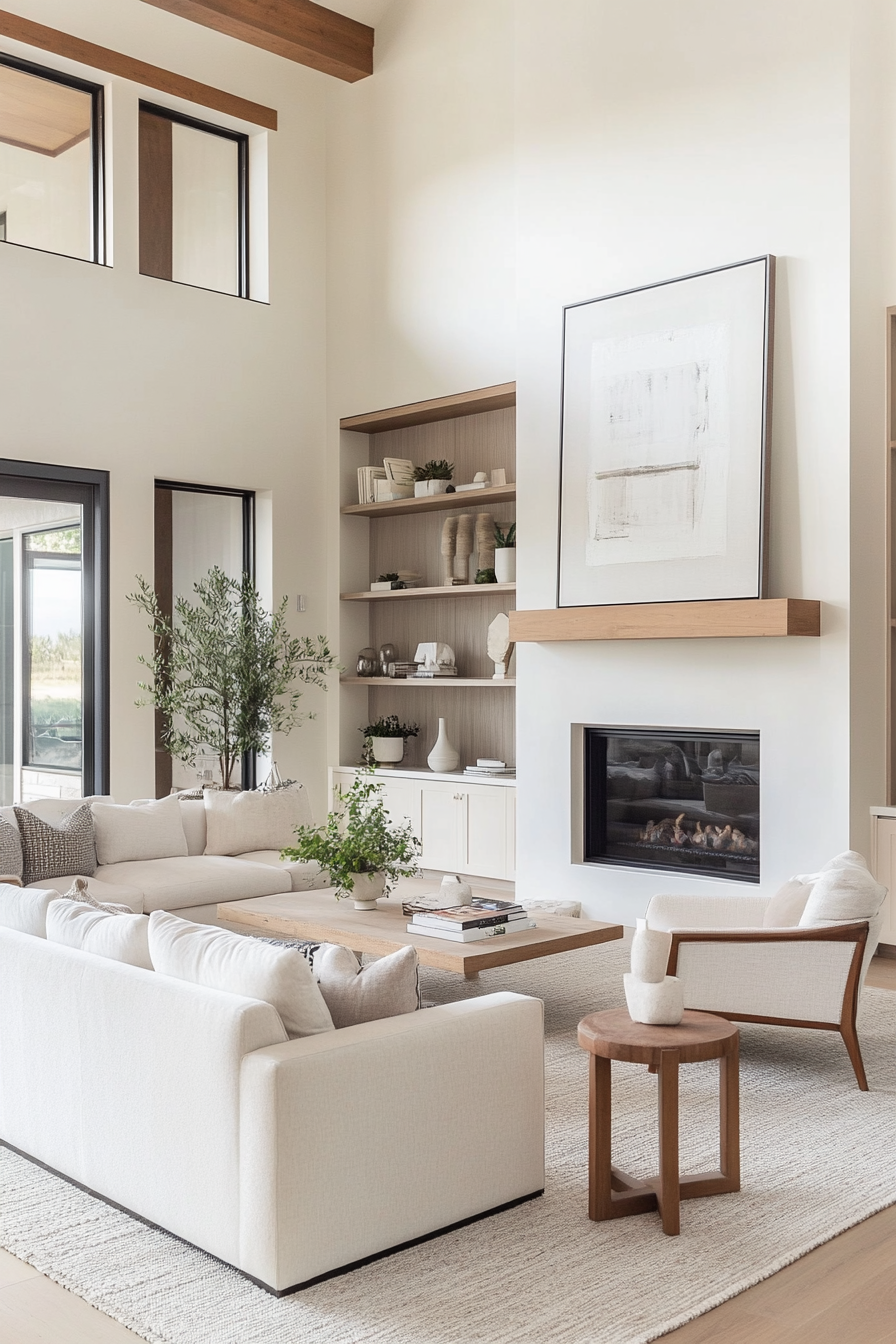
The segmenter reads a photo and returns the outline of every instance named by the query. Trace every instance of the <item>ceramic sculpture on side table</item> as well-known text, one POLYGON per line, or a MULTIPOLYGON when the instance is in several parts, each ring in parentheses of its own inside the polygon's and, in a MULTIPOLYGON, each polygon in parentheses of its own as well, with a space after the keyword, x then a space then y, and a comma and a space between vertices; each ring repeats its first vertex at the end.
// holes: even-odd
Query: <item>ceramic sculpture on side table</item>
POLYGON ((681 1022, 684 1010, 682 982, 677 978, 665 974, 672 938, 671 933, 649 928, 646 919, 638 919, 631 951, 631 973, 623 976, 625 994, 629 1015, 633 1021, 653 1025, 676 1025, 681 1022))

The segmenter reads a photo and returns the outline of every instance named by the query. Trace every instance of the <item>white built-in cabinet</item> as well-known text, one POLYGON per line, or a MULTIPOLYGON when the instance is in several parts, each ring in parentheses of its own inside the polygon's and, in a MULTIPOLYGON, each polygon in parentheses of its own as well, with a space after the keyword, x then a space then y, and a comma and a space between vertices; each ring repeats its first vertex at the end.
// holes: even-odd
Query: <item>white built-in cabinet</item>
MULTIPOLYGON (((390 814, 397 820, 409 819, 422 845, 421 864, 427 869, 501 880, 514 880, 516 790, 512 783, 506 781, 488 784, 469 783, 460 776, 426 776, 410 772, 376 771, 376 777, 383 789, 383 797, 390 814)), ((357 772, 348 767, 331 770, 331 787, 349 788, 357 772)))
POLYGON ((879 938, 880 943, 896 949, 896 807, 876 807, 871 810, 872 837, 871 856, 872 872, 879 882, 887 887, 889 892, 884 904, 884 918, 879 938))

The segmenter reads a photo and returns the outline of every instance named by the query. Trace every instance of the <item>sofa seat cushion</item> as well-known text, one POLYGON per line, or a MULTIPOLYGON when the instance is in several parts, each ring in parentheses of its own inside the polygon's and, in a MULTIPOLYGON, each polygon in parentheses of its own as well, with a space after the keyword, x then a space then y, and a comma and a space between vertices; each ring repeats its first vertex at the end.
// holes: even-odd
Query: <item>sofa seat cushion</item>
MULTIPOLYGON (((126 905, 135 913, 143 913, 143 892, 136 886, 105 882, 95 876, 86 879, 86 890, 98 902, 126 905)), ((42 882, 29 884, 29 889, 34 888, 51 890, 63 896, 67 894, 81 874, 73 874, 46 879, 42 882)))
POLYGON ((269 1003, 277 1010, 290 1040, 334 1030, 331 1015, 306 959, 294 948, 267 943, 219 928, 196 924, 168 912, 154 911, 149 918, 149 950, 155 970, 163 975, 269 1003))
POLYGON ((239 860, 264 865, 282 870, 289 875, 293 891, 298 891, 329 888, 332 884, 329 875, 316 861, 305 862, 281 860, 277 849, 251 851, 234 857, 239 860))
POLYGON ((99 867, 96 876, 100 881, 135 887, 143 893, 145 911, 169 910, 283 893, 292 890, 288 873, 264 865, 240 862, 222 856, 188 856, 182 857, 127 862, 99 867))
POLYGON ((47 940, 152 971, 153 967, 149 952, 148 917, 141 914, 119 914, 87 906, 70 899, 63 898, 51 902, 46 915, 47 940))

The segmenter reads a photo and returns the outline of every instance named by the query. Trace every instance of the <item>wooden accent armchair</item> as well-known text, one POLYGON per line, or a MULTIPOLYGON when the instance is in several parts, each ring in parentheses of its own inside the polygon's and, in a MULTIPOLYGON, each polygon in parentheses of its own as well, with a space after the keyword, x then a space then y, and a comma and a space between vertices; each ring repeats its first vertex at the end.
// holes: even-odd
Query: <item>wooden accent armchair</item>
POLYGON ((880 918, 825 926, 779 928, 762 926, 768 900, 762 897, 721 895, 715 896, 654 896, 647 911, 649 926, 673 932, 668 971, 683 980, 685 1007, 711 1012, 734 1021, 750 1021, 838 1032, 843 1037, 860 1090, 869 1090, 856 1029, 856 1014, 864 976, 878 941, 880 918))

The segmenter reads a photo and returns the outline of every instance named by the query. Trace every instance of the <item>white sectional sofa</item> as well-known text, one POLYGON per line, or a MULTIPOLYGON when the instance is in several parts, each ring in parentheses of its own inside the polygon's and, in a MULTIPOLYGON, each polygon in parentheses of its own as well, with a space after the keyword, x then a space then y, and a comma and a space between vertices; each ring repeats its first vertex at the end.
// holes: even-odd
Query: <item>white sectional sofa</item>
POLYGON ((539 1001, 505 992, 289 1041, 275 1007, 2 927, 0 931, 0 1141, 90 1190, 210 1253, 278 1296, 406 1244, 542 1192, 544 1132, 542 1005, 539 1001))
MULTIPOLYGON (((88 891, 99 901, 126 904, 139 914, 161 909, 176 912, 183 917, 200 923, 216 923, 217 903, 329 886, 329 878, 316 864, 282 863, 277 849, 255 850, 233 856, 206 854, 206 810, 202 799, 179 799, 179 805, 188 852, 186 856, 148 859, 102 865, 88 879, 88 891)), ((54 800, 31 802, 27 809, 45 821, 57 824, 84 803, 84 799, 54 800)), ((40 888, 51 888, 66 893, 79 873, 46 878, 28 885, 40 888)), ((302 811, 308 824, 312 820, 305 789, 301 788, 302 811)), ((15 825, 13 808, 3 808, 2 816, 15 825)))

